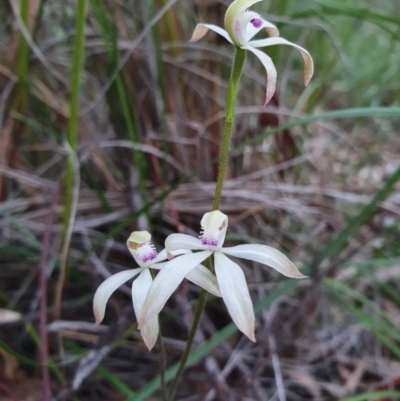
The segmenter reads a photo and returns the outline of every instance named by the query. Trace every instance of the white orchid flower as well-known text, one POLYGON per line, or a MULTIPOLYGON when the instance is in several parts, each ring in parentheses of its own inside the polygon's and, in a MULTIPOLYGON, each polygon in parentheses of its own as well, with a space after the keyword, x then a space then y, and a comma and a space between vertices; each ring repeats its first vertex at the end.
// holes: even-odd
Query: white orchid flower
MULTIPOLYGON (((130 279, 136 277, 132 285, 132 301, 136 316, 140 316, 146 296, 153 280, 149 269, 161 270, 167 263, 167 252, 164 250, 158 254, 150 241, 151 235, 146 231, 132 232, 127 241, 127 246, 132 255, 139 266, 138 268, 122 271, 111 276, 104 281, 98 288, 94 296, 93 309, 97 325, 104 319, 105 313, 106 305, 110 297, 115 290, 130 279)), ((209 291, 217 296, 221 295, 215 276, 204 266, 199 264, 186 275, 187 279, 209 291)), ((153 347, 157 340, 159 329, 157 312, 147 320, 146 324, 141 329, 141 334, 145 343, 150 351, 153 347)), ((190 253, 191 251, 183 250, 181 251, 172 251, 169 256, 172 257, 184 253, 190 253)), ((163 299, 164 304, 167 301, 163 299)))
POLYGON ((160 272, 149 289, 139 320, 139 327, 149 322, 163 307, 167 300, 187 274, 196 266, 210 256, 214 254, 214 267, 222 297, 233 320, 239 329, 253 341, 255 341, 254 330, 254 313, 251 299, 244 274, 239 265, 229 259, 226 255, 245 259, 268 265, 287 277, 296 278, 305 278, 291 261, 281 252, 271 246, 253 244, 230 247, 223 247, 228 223, 228 217, 218 210, 204 214, 201 223, 202 232, 199 239, 185 234, 173 234, 168 237, 165 244, 167 252, 182 250, 199 251, 177 257, 169 262, 160 272))
POLYGON ((263 65, 267 73, 268 79, 266 93, 265 105, 269 102, 275 92, 277 75, 275 67, 270 57, 266 54, 257 48, 266 47, 274 45, 289 45, 299 50, 304 60, 304 83, 307 86, 313 74, 314 68, 312 58, 307 50, 291 42, 279 37, 279 32, 275 25, 265 20, 258 14, 246 9, 254 4, 263 0, 234 0, 228 8, 225 15, 225 30, 213 24, 198 24, 194 31, 190 42, 194 42, 200 40, 210 29, 222 36, 229 42, 242 49, 247 50, 256 55, 263 65), (251 40, 259 31, 265 27, 267 33, 271 38, 256 40, 251 40))

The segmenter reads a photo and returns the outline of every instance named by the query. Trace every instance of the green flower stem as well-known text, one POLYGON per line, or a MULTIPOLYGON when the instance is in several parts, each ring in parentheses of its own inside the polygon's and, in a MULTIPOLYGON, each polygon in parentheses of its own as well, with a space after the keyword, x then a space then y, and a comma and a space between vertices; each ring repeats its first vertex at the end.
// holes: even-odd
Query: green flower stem
POLYGON ((171 385, 168 400, 173 401, 178 383, 184 370, 187 360, 190 354, 190 352, 193 342, 200 320, 206 302, 207 296, 207 292, 203 289, 201 289, 196 310, 192 327, 189 334, 184 353, 180 361, 179 367, 175 377, 171 385))
MULTIPOLYGON (((218 210, 220 205, 222 189, 229 157, 229 151, 237 97, 239 80, 242 73, 246 57, 246 50, 236 47, 231 73, 228 84, 226 114, 224 131, 220 157, 219 162, 219 169, 213 204, 213 210, 218 210)), ((207 298, 207 293, 203 288, 200 293, 193 323, 188 338, 185 350, 180 362, 177 373, 171 385, 169 396, 169 401, 174 401, 175 392, 181 376, 184 370, 193 342, 207 298)), ((213 270, 211 257, 207 262, 209 269, 213 270)))
MULTIPOLYGON (((76 27, 76 31, 71 79, 71 86, 70 109, 67 133, 67 140, 72 150, 75 151, 77 142, 78 132, 79 101, 80 99, 81 75, 83 67, 84 48, 85 38, 85 27, 88 4, 88 0, 79 0, 77 4, 76 27)), ((74 184, 74 175, 73 162, 69 156, 67 164, 65 183, 64 212, 64 232, 67 232, 71 210, 73 188, 74 184)))
MULTIPOLYGON (((157 340, 158 349, 159 357, 160 380, 161 381, 162 397, 163 401, 167 401, 167 396, 165 377, 165 350, 160 330, 157 340)), ((159 323, 160 323, 160 319, 158 318, 159 319, 159 323)))
MULTIPOLYGON (((165 357, 165 349, 164 344, 162 338, 161 326, 161 322, 160 315, 158 315, 159 334, 158 335, 157 342, 159 358, 159 364, 160 378, 162 395, 162 399, 163 401, 167 401, 168 397, 168 395, 165 378, 165 364, 166 366, 165 357)), ((149 269, 152 277, 154 280, 154 272, 150 269, 149 269)))
POLYGON ((219 163, 218 175, 214 198, 213 205, 213 210, 218 210, 220 205, 222 189, 229 157, 229 151, 231 139, 232 129, 234 121, 234 116, 237 97, 239 80, 243 69, 246 58, 246 51, 237 47, 235 53, 230 78, 228 83, 227 100, 225 123, 223 138, 219 163))
MULTIPOLYGON (((83 66, 84 54, 85 32, 86 19, 88 6, 88 0, 78 0, 77 5, 76 26, 74 46, 73 61, 70 86, 71 84, 70 107, 67 132, 67 141, 71 151, 68 152, 66 170, 64 185, 64 193, 63 202, 64 206, 63 221, 63 235, 65 254, 66 256, 68 251, 70 237, 69 230, 71 223, 71 218, 74 194, 75 177, 74 166, 74 160, 78 136, 79 116, 79 106, 81 82, 81 78, 83 66)), ((62 262, 60 268, 60 273, 56 288, 54 307, 54 314, 55 320, 59 318, 61 311, 62 292, 66 274, 67 257, 62 262)))

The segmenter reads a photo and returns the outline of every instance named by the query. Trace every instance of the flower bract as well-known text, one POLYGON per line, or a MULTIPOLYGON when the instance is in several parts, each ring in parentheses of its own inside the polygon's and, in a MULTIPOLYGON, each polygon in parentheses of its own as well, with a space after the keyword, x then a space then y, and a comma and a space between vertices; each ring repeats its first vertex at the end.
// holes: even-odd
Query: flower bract
POLYGON ((228 311, 238 328, 254 342, 254 313, 251 299, 244 274, 240 266, 227 256, 231 256, 249 260, 270 266, 283 275, 293 278, 305 278, 291 261, 280 251, 267 245, 247 244, 230 247, 223 247, 228 224, 228 217, 218 210, 204 214, 201 223, 202 232, 199 239, 185 234, 173 234, 168 237, 165 244, 167 252, 182 251, 197 251, 192 253, 179 256, 169 262, 160 272, 149 289, 139 320, 139 326, 143 325, 162 309, 169 296, 173 293, 183 278, 194 268, 210 256, 214 254, 214 268, 220 290, 228 311))
POLYGON ((242 49, 252 52, 262 63, 267 73, 268 78, 266 92, 265 105, 270 101, 276 89, 277 71, 271 59, 266 53, 262 52, 259 48, 277 45, 289 45, 299 50, 304 60, 304 82, 307 86, 314 72, 313 60, 308 51, 300 46, 279 37, 279 32, 275 25, 264 19, 258 14, 246 9, 254 4, 263 0, 234 0, 228 8, 225 15, 225 29, 212 24, 197 24, 190 41, 193 42, 200 40, 210 30, 211 30, 222 36, 229 42, 242 49), (252 40, 255 35, 264 28, 267 34, 270 38, 258 40, 252 40))
MULTIPOLYGON (((168 262, 166 249, 158 254, 150 241, 152 236, 146 231, 136 231, 131 234, 127 241, 127 246, 129 250, 139 267, 134 269, 125 270, 115 274, 106 279, 98 288, 94 296, 93 309, 97 325, 103 320, 105 315, 106 305, 110 297, 115 290, 130 279, 136 277, 132 285, 132 300, 135 313, 137 317, 141 314, 144 302, 147 296, 149 289, 153 283, 153 279, 149 269, 154 269, 159 270, 164 268, 168 262)), ((221 295, 215 276, 204 266, 199 264, 186 275, 187 279, 211 292, 217 296, 221 295)), ((158 312, 147 320, 146 324, 141 329, 141 334, 145 343, 150 351, 153 347, 157 339, 159 331, 158 316, 158 312)), ((183 253, 189 254, 191 251, 185 250, 180 251, 171 251, 169 255, 174 256, 183 253)))

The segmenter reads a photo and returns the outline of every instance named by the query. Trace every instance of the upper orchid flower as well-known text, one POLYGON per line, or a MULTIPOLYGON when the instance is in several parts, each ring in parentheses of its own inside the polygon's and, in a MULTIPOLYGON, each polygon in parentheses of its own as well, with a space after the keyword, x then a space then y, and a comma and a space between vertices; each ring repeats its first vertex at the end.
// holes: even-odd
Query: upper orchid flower
POLYGON ((255 341, 254 332, 254 316, 253 307, 243 271, 237 264, 229 259, 226 255, 242 258, 268 265, 287 277, 296 278, 305 278, 291 261, 281 252, 271 246, 253 244, 230 247, 223 247, 228 223, 228 217, 218 210, 204 214, 201 222, 202 232, 199 239, 185 234, 173 234, 168 237, 165 244, 167 252, 173 252, 177 250, 183 250, 200 251, 177 257, 167 263, 157 276, 150 288, 142 309, 142 313, 139 317, 139 326, 146 324, 161 310, 169 297, 183 279, 192 269, 214 253, 214 263, 215 271, 222 297, 233 320, 239 329, 253 341, 255 341))
MULTIPOLYGON (((128 280, 137 276, 132 285, 132 298, 134 310, 137 317, 141 314, 143 304, 153 280, 149 269, 162 269, 166 264, 167 256, 167 252, 164 250, 158 254, 150 241, 151 235, 146 231, 141 231, 137 232, 132 232, 127 241, 127 246, 132 255, 139 266, 138 268, 122 271, 111 276, 104 281, 99 287, 94 295, 93 308, 97 325, 103 320, 105 314, 106 304, 108 300, 114 291, 128 280)), ((221 296, 215 276, 205 267, 201 265, 198 265, 186 275, 186 278, 210 292, 218 296, 221 296)), ((145 326, 141 327, 141 334, 148 349, 152 349, 157 339, 159 329, 157 312, 148 319, 145 326)), ((187 251, 171 252, 171 256, 183 253, 187 253, 187 251)))
POLYGON ((275 25, 265 20, 258 14, 246 9, 254 4, 263 0, 235 0, 228 8, 225 15, 225 30, 213 24, 197 24, 190 41, 194 42, 199 40, 206 34, 208 30, 212 30, 222 36, 229 42, 244 50, 248 50, 255 54, 262 63, 266 70, 268 78, 266 93, 265 105, 269 102, 275 92, 277 75, 275 67, 270 57, 257 48, 281 44, 293 46, 300 51, 303 57, 305 65, 304 70, 304 82, 307 86, 314 72, 312 56, 303 48, 282 38, 279 38, 279 32, 275 25), (265 27, 267 33, 271 38, 259 40, 251 40, 259 31, 265 27))

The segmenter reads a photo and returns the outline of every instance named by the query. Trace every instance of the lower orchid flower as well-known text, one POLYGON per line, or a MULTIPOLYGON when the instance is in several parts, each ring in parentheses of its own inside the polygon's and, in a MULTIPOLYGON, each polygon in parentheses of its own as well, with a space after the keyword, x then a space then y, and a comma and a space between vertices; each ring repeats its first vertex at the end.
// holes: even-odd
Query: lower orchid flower
POLYGON ((279 37, 279 32, 275 25, 264 19, 259 14, 247 10, 247 8, 263 0, 236 0, 231 3, 226 12, 225 17, 225 30, 218 26, 211 24, 197 24, 190 41, 195 42, 201 39, 210 30, 211 30, 222 36, 229 42, 242 49, 252 52, 262 63, 267 73, 268 79, 266 93, 265 105, 269 102, 275 92, 277 76, 277 72, 272 60, 267 54, 259 50, 259 48, 277 45, 289 45, 299 50, 304 60, 304 82, 307 86, 312 76, 314 68, 312 58, 306 49, 284 39, 279 37), (270 38, 258 40, 250 40, 264 27, 270 38))
MULTIPOLYGON (((127 241, 127 246, 132 255, 139 267, 134 269, 125 270, 115 274, 106 279, 98 288, 94 296, 93 305, 94 314, 96 319, 96 324, 98 324, 104 319, 105 313, 106 305, 110 297, 115 290, 130 279, 136 277, 132 285, 132 301, 136 316, 140 316, 147 293, 153 282, 153 279, 149 269, 161 270, 167 263, 167 252, 164 250, 158 254, 150 241, 151 235, 146 231, 138 231, 132 232, 127 241)), ((209 291, 217 296, 221 295, 215 276, 204 266, 197 264, 186 276, 187 279, 209 291)), ((159 331, 158 316, 158 312, 148 318, 146 324, 141 327, 141 334, 145 343, 149 350, 153 348, 157 340, 159 331)), ((181 251, 171 251, 169 255, 174 256, 192 251, 183 250, 181 251)))
POLYGON ((139 327, 144 326, 161 310, 170 296, 175 290, 184 277, 207 258, 214 254, 214 268, 222 297, 233 320, 237 326, 250 340, 255 341, 254 328, 254 313, 251 299, 244 274, 239 265, 229 259, 226 255, 245 259, 268 265, 287 277, 300 279, 306 278, 282 252, 270 246, 253 244, 238 245, 233 247, 223 247, 228 223, 228 217, 218 210, 204 214, 201 222, 202 232, 199 239, 185 234, 173 234, 168 237, 165 244, 167 253, 180 250, 198 251, 177 257, 169 262, 159 273, 150 287, 139 318, 139 327))

